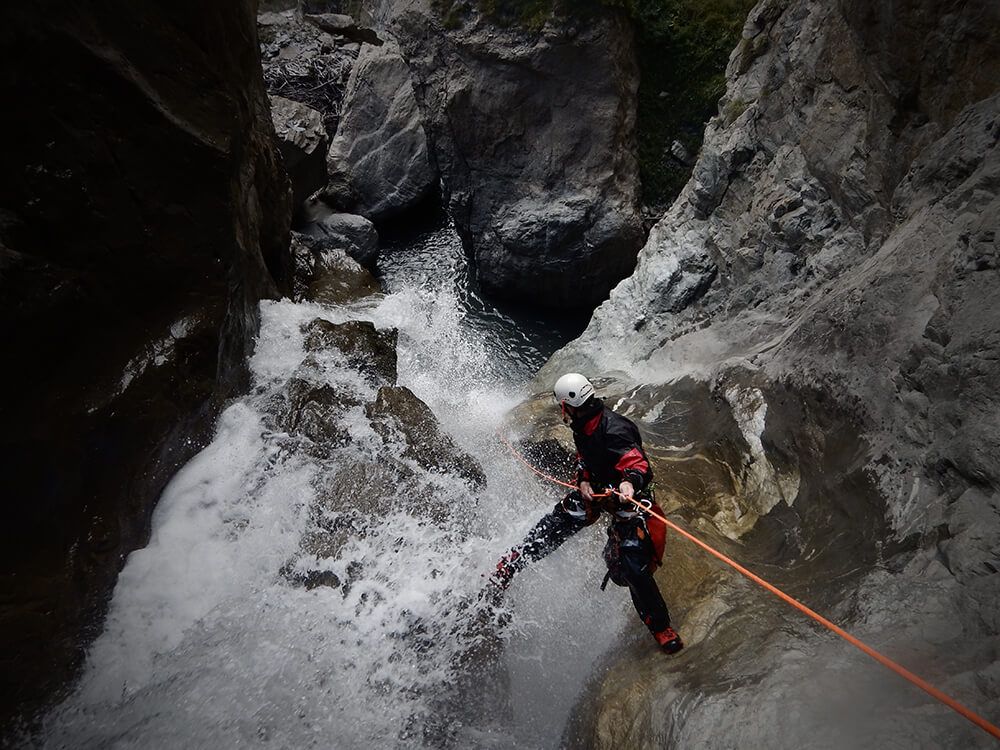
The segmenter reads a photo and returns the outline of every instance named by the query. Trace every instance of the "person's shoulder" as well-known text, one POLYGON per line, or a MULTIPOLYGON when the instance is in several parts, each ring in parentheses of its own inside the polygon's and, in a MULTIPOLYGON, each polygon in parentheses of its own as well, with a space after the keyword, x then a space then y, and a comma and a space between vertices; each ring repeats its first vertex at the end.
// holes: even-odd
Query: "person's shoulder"
POLYGON ((612 409, 606 407, 604 412, 608 415, 609 419, 619 420, 626 423, 630 424, 634 426, 635 424, 631 419, 620 413, 612 409))
POLYGON ((606 416, 609 427, 616 426, 622 429, 638 431, 637 425, 629 418, 617 412, 610 409, 605 409, 606 416))

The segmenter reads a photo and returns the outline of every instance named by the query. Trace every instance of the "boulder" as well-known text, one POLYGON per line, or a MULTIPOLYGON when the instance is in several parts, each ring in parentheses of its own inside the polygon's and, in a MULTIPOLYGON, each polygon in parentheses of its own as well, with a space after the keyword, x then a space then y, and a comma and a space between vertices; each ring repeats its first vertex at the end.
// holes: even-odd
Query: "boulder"
POLYGON ((369 272, 341 250, 322 250, 317 259, 313 278, 307 290, 307 299, 317 302, 333 305, 347 304, 380 292, 380 287, 377 281, 369 272))
POLYGON ((361 215, 335 212, 320 201, 311 201, 306 205, 304 214, 306 222, 301 227, 303 233, 315 239, 320 248, 342 250, 359 263, 367 268, 374 268, 378 257, 378 234, 373 223, 361 215))
MULTIPOLYGON (((347 565, 347 579, 343 580, 326 568, 327 561, 338 560, 346 543, 353 537, 364 536, 368 527, 385 509, 385 498, 393 498, 393 510, 406 512, 436 525, 448 525, 454 505, 451 497, 443 494, 431 478, 414 468, 406 459, 414 462, 421 469, 435 473, 453 473, 481 488, 485 480, 476 462, 457 448, 441 431, 431 410, 406 388, 382 387, 375 401, 366 405, 365 410, 375 431, 384 441, 373 460, 352 460, 341 455, 330 471, 320 475, 315 483, 316 498, 310 508, 311 527, 301 540, 298 553, 284 565, 281 572, 289 581, 308 588, 322 586, 347 588, 362 572, 358 564, 347 565), (402 455, 397 454, 397 441, 400 437, 405 445, 402 455)), ((318 407, 316 425, 324 423, 322 436, 333 435, 343 428, 338 424, 344 410, 357 404, 356 400, 325 385, 319 386, 303 378, 294 378, 286 390, 289 429, 301 429, 312 410, 318 407)), ((314 455, 330 457, 330 450, 344 444, 334 438, 325 451, 314 451, 314 455)))
POLYGON ((344 99, 343 115, 329 150, 328 167, 332 183, 344 186, 338 189, 341 205, 377 223, 387 220, 420 203, 437 189, 438 175, 432 161, 420 111, 415 95, 409 67, 400 54, 398 45, 389 41, 381 47, 364 46, 354 66, 344 99))
POLYGON ((476 460, 456 446, 449 436, 442 432, 431 409, 405 386, 380 387, 375 401, 366 406, 366 412, 376 432, 388 442, 400 436, 406 444, 403 455, 429 471, 454 474, 463 478, 478 488, 485 485, 485 475, 476 460))
POLYGON ((292 183, 293 202, 296 207, 327 183, 326 162, 326 153, 328 141, 321 113, 304 104, 271 94, 270 99, 272 119, 287 172, 292 183))
POLYGON ((282 429, 293 435, 300 435, 312 442, 312 455, 327 457, 333 449, 347 444, 350 439, 349 431, 339 422, 345 410, 361 403, 353 394, 343 389, 338 389, 327 383, 311 379, 309 373, 310 367, 308 362, 302 369, 302 374, 292 378, 285 388, 283 408, 275 409, 282 429))
POLYGON ((395 385, 397 373, 396 347, 398 332, 394 329, 379 332, 372 323, 365 321, 353 321, 337 324, 321 319, 316 319, 303 326, 306 350, 312 352, 333 348, 339 350, 346 358, 348 364, 357 369, 375 386, 395 385))
POLYGON ((456 227, 471 248, 482 284, 492 295, 549 307, 592 309, 633 267, 644 236, 639 207, 639 179, 634 130, 638 76, 631 23, 621 12, 604 9, 582 17, 554 17, 540 30, 497 26, 471 4, 463 4, 459 22, 441 29, 438 5, 430 0, 381 0, 377 15, 400 45, 414 75, 416 90, 456 227))
POLYGON ((327 33, 342 36, 355 42, 377 46, 381 46, 383 42, 372 29, 359 26, 355 20, 349 15, 329 13, 321 14, 305 14, 305 19, 327 33))
POLYGON ((295 299, 313 301, 331 305, 342 305, 349 304, 379 292, 380 286, 372 274, 339 248, 326 248, 313 238, 293 232, 292 247, 295 260, 295 299))

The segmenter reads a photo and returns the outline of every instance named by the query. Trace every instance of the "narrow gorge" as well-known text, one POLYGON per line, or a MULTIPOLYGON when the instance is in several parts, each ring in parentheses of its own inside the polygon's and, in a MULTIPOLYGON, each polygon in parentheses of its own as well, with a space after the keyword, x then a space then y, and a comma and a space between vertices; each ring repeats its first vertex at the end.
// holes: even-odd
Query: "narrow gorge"
POLYGON ((587 373, 608 405, 638 424, 667 517, 996 724, 1000 722, 1000 47, 1000 7, 991 1, 590 0, 229 0, 214 8, 143 0, 124 6, 39 3, 0 10, 8 112, 0 184, 0 287, 4 312, 3 594, 0 604, 0 746, 44 748, 373 747, 479 748, 994 747, 990 735, 676 534, 669 536, 658 580, 686 648, 668 657, 638 624, 625 589, 603 586, 603 522, 520 573, 502 600, 484 594, 489 574, 564 491, 532 474, 505 441, 543 473, 569 480, 575 451, 550 389, 563 372, 587 373))

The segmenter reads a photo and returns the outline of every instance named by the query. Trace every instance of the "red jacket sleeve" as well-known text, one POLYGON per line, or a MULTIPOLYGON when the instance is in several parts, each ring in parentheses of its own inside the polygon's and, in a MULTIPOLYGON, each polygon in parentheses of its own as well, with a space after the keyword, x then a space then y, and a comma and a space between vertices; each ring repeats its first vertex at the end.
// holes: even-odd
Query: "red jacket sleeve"
POLYGON ((623 454, 619 459, 615 467, 623 479, 631 482, 637 491, 642 489, 648 484, 651 477, 651 473, 648 461, 642 450, 638 447, 634 447, 623 454))

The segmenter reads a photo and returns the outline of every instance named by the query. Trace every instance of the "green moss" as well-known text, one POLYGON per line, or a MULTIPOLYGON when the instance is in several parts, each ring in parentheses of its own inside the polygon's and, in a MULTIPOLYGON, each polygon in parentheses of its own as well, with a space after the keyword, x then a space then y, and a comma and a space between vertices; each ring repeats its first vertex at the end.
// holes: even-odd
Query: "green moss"
POLYGON ((548 19, 552 17, 554 10, 554 0, 475 0, 481 11, 501 26, 517 26, 532 31, 539 31, 548 19))
POLYGON ((741 75, 747 72, 755 59, 764 54, 769 48, 769 39, 765 34, 761 34, 751 39, 742 39, 737 49, 737 73, 741 75))
POLYGON ((446 30, 454 30, 460 28, 469 8, 468 2, 464 0, 437 0, 431 0, 431 6, 434 11, 441 19, 442 27, 446 30))
POLYGON ((670 146, 676 139, 693 155, 699 151, 706 121, 716 113, 718 100, 725 91, 725 68, 730 52, 736 47, 746 15, 754 4, 754 0, 623 0, 630 3, 629 11, 636 22, 637 49, 641 76, 638 94, 637 127, 639 162, 644 202, 656 206, 666 205, 678 194, 690 175, 691 168, 681 164, 669 155, 670 146))
POLYGON ((751 103, 740 98, 735 98, 725 103, 722 113, 722 117, 727 126, 732 123, 742 115, 751 103))
POLYGON ((442 23, 443 27, 448 30, 453 30, 461 27, 462 23, 462 12, 457 8, 452 8, 444 17, 442 23))

